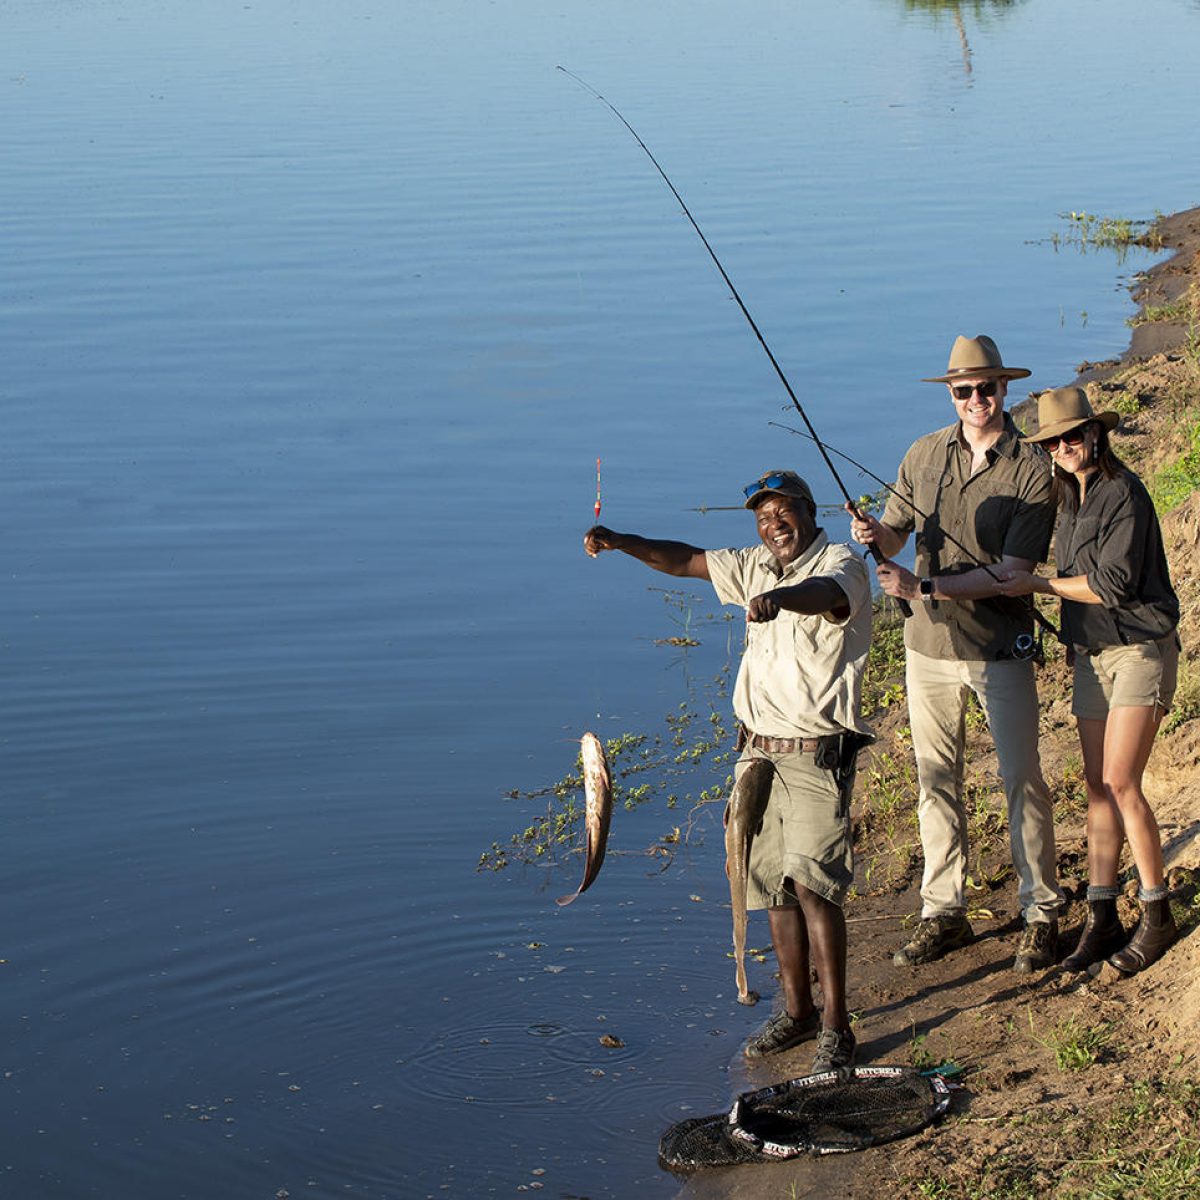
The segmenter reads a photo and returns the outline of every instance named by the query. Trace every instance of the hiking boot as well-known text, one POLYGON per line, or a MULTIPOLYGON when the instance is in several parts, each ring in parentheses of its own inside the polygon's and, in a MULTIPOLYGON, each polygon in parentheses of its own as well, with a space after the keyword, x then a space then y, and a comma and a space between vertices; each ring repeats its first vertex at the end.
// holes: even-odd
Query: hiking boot
POLYGON ((1027 923, 1020 938, 1013 966, 1015 972, 1021 974, 1030 974, 1035 971, 1042 970, 1054 964, 1057 954, 1057 941, 1058 925, 1057 920, 1027 923))
POLYGON ((920 920, 908 942, 893 955, 893 964, 899 966, 913 966, 934 961, 949 951, 970 943, 973 939, 973 930, 964 913, 938 915, 920 920))
POLYGON ((820 1011, 814 1010, 807 1017, 795 1018, 784 1011, 774 1014, 766 1023, 744 1046, 744 1057, 755 1059, 787 1050, 814 1037, 820 1028, 820 1011))
POLYGON ((810 1073, 815 1075, 827 1071, 850 1066, 854 1060, 856 1045, 856 1040, 850 1029, 836 1030, 822 1028, 817 1038, 817 1048, 810 1073))
POLYGON ((1115 898, 1089 902, 1089 910, 1086 922, 1075 949, 1060 964, 1065 971, 1080 972, 1124 946, 1127 940, 1127 935, 1118 917, 1115 898))
POLYGON ((1142 915, 1133 937, 1127 946, 1110 955, 1107 963, 1125 975, 1132 975, 1158 960, 1177 937, 1177 929, 1168 899, 1142 901, 1142 915))

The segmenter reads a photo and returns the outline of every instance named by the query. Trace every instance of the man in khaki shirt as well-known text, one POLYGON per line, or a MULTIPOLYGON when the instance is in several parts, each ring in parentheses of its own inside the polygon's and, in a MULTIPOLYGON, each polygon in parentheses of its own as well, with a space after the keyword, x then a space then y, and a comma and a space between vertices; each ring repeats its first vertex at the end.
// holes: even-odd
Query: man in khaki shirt
POLYGON ((720 600, 746 609, 747 640, 735 687, 734 708, 742 727, 739 774, 753 758, 768 759, 773 766, 771 790, 761 827, 751 842, 747 903, 750 909, 766 909, 781 978, 784 1005, 746 1045, 745 1056, 758 1059, 817 1037, 813 1072, 851 1064, 856 1049, 846 1002, 846 926, 841 906, 852 878, 850 804, 856 749, 871 737, 860 716, 862 677, 870 642, 871 608, 869 576, 862 558, 846 545, 832 544, 815 523, 815 508, 808 485, 792 471, 769 472, 745 489, 747 507, 754 512, 760 544, 746 549, 704 550, 683 543, 648 539, 594 526, 583 541, 589 555, 617 549, 666 574, 710 580, 720 600), (824 1007, 816 1010, 810 986, 810 959, 820 982, 824 1007))
POLYGON ((1008 380, 1029 376, 1028 369, 1006 367, 991 337, 957 338, 946 374, 926 381, 947 383, 957 422, 918 440, 906 453, 881 521, 867 515, 852 520, 852 537, 862 544, 874 543, 891 560, 916 533, 915 574, 888 560, 876 568, 882 590, 910 602, 914 611, 905 628, 907 699, 920 787, 918 810, 924 857, 921 919, 910 940, 893 956, 897 966, 927 963, 973 938, 964 900, 968 858, 967 820, 961 797, 967 692, 977 695, 993 736, 1007 799, 1011 848, 1025 928, 1017 948, 1013 969, 1024 974, 1052 965, 1057 952, 1057 916, 1063 897, 1057 884, 1052 804, 1038 757, 1038 707, 1032 660, 1032 620, 1029 604, 1000 595, 997 578, 1004 568, 1028 569, 1046 558, 1054 520, 1048 461, 1020 439, 1004 407, 1008 380))

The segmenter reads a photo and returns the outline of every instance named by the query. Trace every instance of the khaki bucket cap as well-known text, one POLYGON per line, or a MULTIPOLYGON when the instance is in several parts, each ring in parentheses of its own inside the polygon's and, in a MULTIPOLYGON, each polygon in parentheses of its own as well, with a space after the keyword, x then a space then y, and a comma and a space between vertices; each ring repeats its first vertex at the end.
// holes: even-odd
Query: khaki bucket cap
POLYGON ((981 334, 972 339, 958 335, 952 349, 946 373, 941 376, 923 379, 927 382, 953 383, 956 379, 969 378, 992 378, 1015 379, 1028 377, 1031 373, 1028 369, 1005 366, 995 342, 989 336, 981 334))
POLYGON ((1022 442, 1037 443, 1058 436, 1090 421, 1099 422, 1108 432, 1115 428, 1119 420, 1119 415, 1113 411, 1094 412, 1085 391, 1075 385, 1042 392, 1039 396, 1037 404, 1038 428, 1035 434, 1022 438, 1022 442))

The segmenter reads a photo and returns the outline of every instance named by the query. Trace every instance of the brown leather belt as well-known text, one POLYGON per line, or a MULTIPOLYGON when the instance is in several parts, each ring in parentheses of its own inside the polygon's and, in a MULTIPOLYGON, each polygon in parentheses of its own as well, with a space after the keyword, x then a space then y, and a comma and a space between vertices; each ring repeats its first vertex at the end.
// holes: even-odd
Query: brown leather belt
POLYGON ((775 738, 755 733, 746 728, 745 733, 746 738, 745 746, 755 748, 770 753, 812 753, 816 751, 820 742, 820 738, 775 738))

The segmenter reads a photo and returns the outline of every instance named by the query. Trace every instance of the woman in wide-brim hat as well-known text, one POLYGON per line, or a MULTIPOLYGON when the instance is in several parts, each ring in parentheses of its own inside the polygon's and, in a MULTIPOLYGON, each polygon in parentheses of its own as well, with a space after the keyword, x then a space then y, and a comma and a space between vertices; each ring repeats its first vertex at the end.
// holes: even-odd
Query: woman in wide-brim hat
POLYGON ((1088 799, 1088 918, 1078 945, 1062 965, 1080 971, 1103 959, 1126 975, 1157 961, 1175 938, 1176 930, 1167 899, 1159 828, 1142 789, 1142 779, 1155 734, 1173 697, 1180 646, 1176 632, 1180 607, 1170 581, 1159 523, 1151 499, 1139 478, 1114 455, 1108 439, 1119 418, 1113 411, 1094 412, 1083 389, 1069 386, 1044 393, 1038 399, 1038 432, 1023 440, 1044 446, 1054 463, 1054 495, 1060 512, 1053 550, 1058 574, 1053 579, 1023 571, 1007 572, 1001 590, 1009 596, 1038 592, 1061 597, 1063 639, 1074 658, 1073 708, 1081 742, 1088 799), (1118 860, 1126 840, 1140 878, 1141 919, 1131 939, 1123 930, 1116 911, 1118 860))

